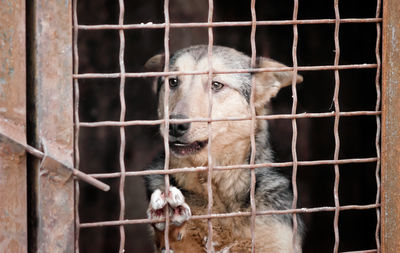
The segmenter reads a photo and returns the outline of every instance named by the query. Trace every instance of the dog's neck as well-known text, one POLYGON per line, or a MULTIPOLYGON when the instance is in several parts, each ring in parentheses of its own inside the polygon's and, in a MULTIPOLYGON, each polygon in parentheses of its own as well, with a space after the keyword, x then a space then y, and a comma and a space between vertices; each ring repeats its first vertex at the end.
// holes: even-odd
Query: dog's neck
MULTIPOLYGON (((247 198, 250 190, 250 169, 233 169, 231 170, 223 170, 213 171, 212 178, 212 182, 213 194, 218 194, 221 201, 228 200, 224 204, 228 211, 241 209, 232 199, 240 199, 247 198)), ((249 164, 251 151, 251 142, 249 137, 228 146, 224 147, 223 151, 218 153, 217 156, 213 156, 213 166, 225 166, 249 164)), ((186 190, 194 192, 203 195, 207 200, 207 181, 208 171, 202 172, 193 172, 172 174, 179 186, 186 190)), ((257 128, 255 139, 256 143, 256 156, 255 163, 259 163, 271 161, 271 154, 267 137, 267 122, 261 122, 257 128)), ((170 163, 170 169, 179 168, 208 166, 207 157, 202 160, 184 159, 175 159, 171 156, 170 163)))

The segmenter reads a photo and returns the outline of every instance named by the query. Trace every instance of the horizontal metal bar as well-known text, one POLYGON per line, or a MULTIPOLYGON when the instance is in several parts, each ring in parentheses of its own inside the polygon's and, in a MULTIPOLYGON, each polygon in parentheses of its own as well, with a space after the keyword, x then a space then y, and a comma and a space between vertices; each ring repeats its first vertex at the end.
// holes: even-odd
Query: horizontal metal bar
MULTIPOLYGON (((155 24, 151 22, 147 22, 149 23, 134 24, 116 25, 112 24, 94 25, 78 25, 78 30, 118 30, 141 29, 163 29, 167 26, 163 23, 155 24)), ((171 28, 185 28, 218 27, 248 26, 252 26, 252 22, 248 21, 240 21, 236 22, 214 22, 210 23, 206 22, 180 23, 172 23, 168 25, 171 28)), ((296 25, 317 24, 333 24, 337 21, 334 19, 309 19, 307 20, 282 20, 260 21, 255 22, 257 26, 285 25, 291 25, 298 24, 296 25)), ((339 22, 342 23, 377 23, 382 21, 382 18, 349 18, 347 19, 340 19, 339 22)))
MULTIPOLYGON (((66 168, 70 170, 71 170, 72 174, 78 178, 78 179, 90 184, 95 187, 104 191, 109 191, 111 187, 95 178, 80 171, 74 168, 70 167, 66 165, 54 158, 52 158, 60 164, 61 164, 66 168)), ((24 146, 27 152, 40 159, 42 159, 47 155, 42 152, 32 147, 32 146, 28 145, 24 146)))
POLYGON ((376 249, 371 249, 369 250, 365 250, 353 251, 339 252, 342 253, 374 253, 379 251, 376 249))
MULTIPOLYGON (((270 72, 281 72, 292 71, 295 69, 298 71, 309 71, 332 70, 361 69, 366 69, 377 68, 377 64, 370 64, 366 63, 364 64, 359 64, 337 65, 338 66, 331 65, 309 66, 290 67, 262 68, 237 69, 231 70, 217 71, 213 71, 213 74, 224 74, 247 73, 270 72)), ((73 74, 73 78, 76 79, 116 78, 119 78, 123 76, 126 78, 136 78, 155 77, 166 76, 189 75, 203 75, 208 74, 208 71, 170 71, 166 72, 148 72, 126 73, 89 73, 73 74)))
MULTIPOLYGON (((54 157, 48 156, 49 157, 66 168, 71 171, 73 175, 77 177, 77 178, 98 188, 104 191, 109 191, 110 187, 106 184, 93 177, 82 172, 63 163, 54 157)), ((41 151, 31 146, 24 143, 21 143, 11 137, 4 134, 0 132, 0 136, 4 137, 18 145, 24 148, 27 152, 36 157, 40 159, 44 159, 47 155, 41 151)))
MULTIPOLYGON (((202 166, 200 167, 194 167, 182 168, 167 170, 155 170, 133 171, 128 171, 123 174, 126 176, 139 176, 159 174, 159 175, 183 173, 194 172, 200 172, 209 170, 207 166, 202 166)), ((342 159, 340 160, 325 160, 303 161, 298 161, 296 165, 300 166, 330 165, 357 163, 369 163, 378 161, 378 157, 373 157, 371 158, 342 159)), ((213 166, 214 171, 232 170, 239 169, 250 169, 254 168, 275 167, 288 167, 293 166, 293 162, 284 162, 276 163, 270 162, 272 163, 263 163, 251 165, 247 164, 224 166, 213 166)), ((116 178, 121 176, 121 172, 117 172, 113 173, 106 173, 88 174, 95 178, 116 178)))
MULTIPOLYGON (((116 127, 125 126, 150 125, 159 125, 165 122, 164 118, 159 120, 138 120, 119 122, 121 121, 111 121, 89 122, 80 122, 79 125, 81 127, 99 127, 112 126, 116 127)), ((270 115, 256 116, 256 120, 265 120, 288 119, 313 118, 333 117, 336 116, 336 112, 332 111, 333 112, 319 113, 311 113, 289 114, 282 114, 270 115)), ((207 118, 180 119, 171 119, 168 121, 172 124, 179 124, 193 122, 208 122, 231 121, 240 121, 251 120, 251 117, 228 117, 226 118, 217 118, 213 119, 207 118)), ((351 112, 340 112, 339 115, 341 117, 358 116, 373 116, 380 115, 382 111, 355 111, 351 112)))
MULTIPOLYGON (((99 222, 81 223, 80 228, 102 227, 107 226, 117 226, 124 225, 143 224, 164 222, 166 219, 127 219, 125 220, 105 221, 99 222)), ((304 213, 327 212, 331 212, 336 210, 336 207, 317 207, 313 208, 303 208, 295 209, 279 210, 275 210, 257 211, 256 214, 257 216, 266 215, 278 215, 298 213, 304 213)), ((251 216, 251 212, 235 212, 231 213, 214 214, 206 215, 193 215, 190 219, 194 220, 203 219, 207 219, 240 217, 244 217, 251 216)), ((351 205, 341 206, 338 208, 340 211, 355 210, 365 210, 379 208, 381 204, 377 204, 373 204, 365 205, 351 205)))

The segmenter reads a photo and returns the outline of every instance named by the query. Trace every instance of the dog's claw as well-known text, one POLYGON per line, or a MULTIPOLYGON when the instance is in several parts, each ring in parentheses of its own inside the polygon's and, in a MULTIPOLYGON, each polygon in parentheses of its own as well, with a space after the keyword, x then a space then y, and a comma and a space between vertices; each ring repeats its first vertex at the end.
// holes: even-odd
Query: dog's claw
MULTIPOLYGON (((171 220, 171 223, 177 226, 180 226, 189 219, 191 215, 191 211, 189 206, 185 202, 184 197, 180 190, 175 187, 170 187, 166 198, 165 195, 161 190, 157 189, 152 193, 147 213, 148 219, 161 219, 165 217, 165 207, 168 203, 169 209, 169 216, 171 220)), ((165 222, 154 223, 155 228, 161 231, 165 229, 165 222)))

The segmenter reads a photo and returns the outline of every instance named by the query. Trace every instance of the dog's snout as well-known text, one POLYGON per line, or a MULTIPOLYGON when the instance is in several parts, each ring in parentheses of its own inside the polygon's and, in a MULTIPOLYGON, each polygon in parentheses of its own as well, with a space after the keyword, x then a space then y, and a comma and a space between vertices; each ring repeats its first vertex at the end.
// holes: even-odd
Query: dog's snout
MULTIPOLYGON (((191 124, 190 122, 186 123, 171 123, 170 126, 169 131, 169 135, 173 136, 174 137, 180 137, 184 135, 189 129, 191 124)), ((184 115, 180 114, 176 114, 178 115, 170 115, 170 119, 188 119, 188 117, 184 115)))

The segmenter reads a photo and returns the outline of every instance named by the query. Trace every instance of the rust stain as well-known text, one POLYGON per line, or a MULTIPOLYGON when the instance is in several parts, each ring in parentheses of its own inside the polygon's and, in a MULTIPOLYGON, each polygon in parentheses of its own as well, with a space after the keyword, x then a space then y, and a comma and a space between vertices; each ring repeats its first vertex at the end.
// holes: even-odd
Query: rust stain
POLYGON ((43 204, 39 206, 39 211, 38 215, 39 219, 39 228, 40 232, 37 240, 40 241, 39 252, 74 252, 74 244, 72 243, 74 239, 74 214, 74 205, 73 186, 73 180, 72 173, 67 171, 64 167, 54 160, 50 159, 44 159, 40 167, 39 180, 39 191, 42 196, 40 197, 43 204))
MULTIPOLYGON (((36 96, 35 101, 36 113, 35 117, 36 127, 35 137, 38 148, 42 148, 45 153, 69 167, 73 167, 73 112, 72 67, 72 26, 71 1, 55 1, 35 0, 34 9, 34 46, 32 53, 34 60, 34 87, 36 96)), ((41 165, 36 168, 38 186, 35 190, 38 197, 36 205, 38 219, 37 238, 37 252, 74 252, 74 235, 75 231, 74 214, 74 184, 72 174, 58 163, 51 159, 44 159, 41 165)))
POLYGON ((382 226, 382 252, 387 253, 396 252, 400 252, 400 155, 400 85, 400 19, 400 6, 396 0, 385 0, 383 7, 383 51, 382 102, 382 122, 383 126, 382 131, 382 226))
MULTIPOLYGON (((25 61, 25 1, 19 0, 15 1, 0 1, 0 129, 22 143, 26 143, 26 137, 25 133, 26 119, 25 86, 26 82, 25 61)), ((10 141, 6 138, 0 138, 0 204, 0 246, 1 251, 13 253, 18 252, 27 252, 27 219, 26 160, 26 154, 23 148, 10 141)))
POLYGON ((17 168, 25 168, 26 164, 26 158, 24 150, 18 146, 3 139, 0 139, 0 203, 7 203, 1 206, 0 213, 0 249, 6 249, 6 252, 25 252, 26 250, 27 237, 26 232, 26 194, 22 191, 26 191, 26 187, 25 177, 20 176, 23 172, 17 168))
POLYGON ((25 18, 25 6, 24 1, 19 0, 17 1, 0 1, 0 58, 0 118, 7 123, 12 125, 16 132, 25 132, 25 117, 26 113, 25 94, 25 82, 26 78, 25 71, 25 18))
POLYGON ((38 103, 42 110, 38 111, 38 118, 45 118, 55 124, 47 124, 41 123, 40 130, 42 134, 50 145, 59 147, 62 152, 57 152, 56 158, 62 161, 66 157, 65 152, 69 158, 69 165, 72 165, 73 132, 70 130, 73 125, 72 104, 72 34, 71 4, 69 0, 66 8, 66 2, 54 1, 37 1, 36 10, 37 15, 36 20, 37 25, 36 30, 36 47, 34 52, 37 57, 35 75, 38 79, 38 86, 41 91, 38 103))

